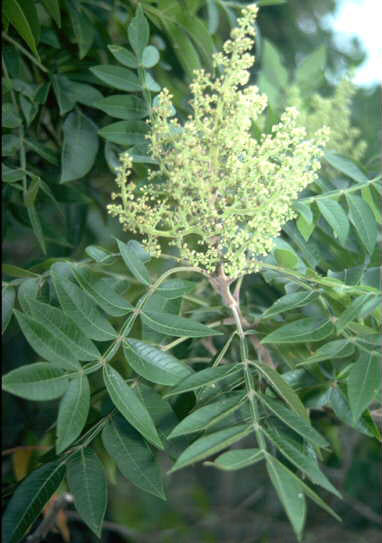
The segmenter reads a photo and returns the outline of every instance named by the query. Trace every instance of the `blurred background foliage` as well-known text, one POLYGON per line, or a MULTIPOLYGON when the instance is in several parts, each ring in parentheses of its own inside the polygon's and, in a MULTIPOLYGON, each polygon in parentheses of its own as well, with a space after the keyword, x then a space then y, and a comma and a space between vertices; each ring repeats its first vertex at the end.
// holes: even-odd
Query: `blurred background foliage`
MULTIPOLYGON (((117 222, 105 213, 114 185, 114 171, 120 150, 133 146, 136 156, 144 155, 142 136, 138 129, 149 101, 165 85, 173 93, 178 114, 187 115, 187 88, 193 69, 202 66, 208 68, 212 53, 228 36, 243 2, 206 0, 148 0, 141 2, 150 25, 150 52, 145 66, 136 67, 133 56, 114 46, 128 47, 127 26, 135 12, 138 2, 125 0, 3 0, 3 196, 2 201, 3 281, 20 280, 44 271, 57 259, 81 259, 87 257, 86 247, 98 244, 111 249, 113 236, 124 237, 117 222), (134 72, 131 83, 140 82, 143 92, 130 101, 131 116, 127 119, 118 111, 118 102, 106 102, 105 98, 125 93, 124 85, 104 74, 91 68, 104 65, 123 66, 134 72), (108 128, 117 122, 126 122, 116 130, 108 128)), ((294 536, 261 466, 254 466, 249 479, 247 471, 223 474, 203 467, 187 468, 168 481, 168 503, 141 492, 121 478, 111 488, 111 497, 102 541, 156 541, 171 542, 180 537, 186 542, 293 542, 294 536)), ((357 40, 346 52, 335 46, 332 33, 323 22, 323 16, 335 12, 336 0, 272 0, 263 0, 258 22, 258 32, 253 80, 261 85, 265 52, 270 42, 287 74, 283 88, 276 89, 271 106, 275 120, 286 99, 288 87, 302 59, 324 45, 326 52, 326 66, 321 79, 315 78, 306 93, 320 92, 324 97, 332 94, 341 75, 362 63, 365 53, 357 40)), ((378 491, 378 442, 327 416, 322 423, 328 425, 334 450, 327 462, 331 476, 344 494, 344 502, 335 501, 336 510, 343 518, 342 526, 312 506, 305 541, 311 543, 320 541, 373 542, 380 538, 375 509, 378 491)), ((57 402, 31 403, 5 393, 3 397, 3 470, 5 493, 33 467, 40 450, 52 445, 42 436, 56 418, 57 402), (13 449, 22 445, 30 448, 13 449)), ((363 162, 372 176, 378 174, 380 144, 378 106, 381 92, 376 88, 358 89, 353 100, 352 118, 368 145, 363 162)), ((36 359, 12 318, 3 338, 4 373, 36 359)), ((50 534, 48 542, 71 540, 79 543, 97 540, 72 511, 60 523, 60 534, 50 534)), ((255 277, 246 280, 245 289, 248 306, 273 303, 279 293, 272 286, 255 277)), ((135 166, 138 176, 141 168, 138 160, 135 166)))

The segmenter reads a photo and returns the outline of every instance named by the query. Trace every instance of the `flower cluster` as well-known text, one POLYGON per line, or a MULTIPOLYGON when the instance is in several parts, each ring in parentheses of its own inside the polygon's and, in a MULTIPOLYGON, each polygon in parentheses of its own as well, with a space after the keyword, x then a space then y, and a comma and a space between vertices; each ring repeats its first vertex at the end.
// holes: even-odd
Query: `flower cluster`
POLYGON ((317 94, 310 97, 308 101, 304 103, 299 88, 295 86, 289 88, 288 104, 298 108, 301 113, 301 118, 300 120, 307 129, 308 135, 313 135, 324 123, 330 130, 330 137, 327 143, 327 148, 350 157, 356 160, 360 160, 363 156, 366 150, 367 145, 365 141, 360 140, 360 130, 352 125, 351 116, 351 103, 353 96, 356 91, 356 87, 347 79, 343 79, 337 87, 333 96, 329 97, 323 97, 317 94))
POLYGON ((138 186, 128 181, 132 162, 127 152, 123 155, 117 181, 121 193, 112 195, 121 199, 121 203, 109 205, 109 212, 118 217, 125 229, 142 234, 147 248, 152 254, 160 254, 159 238, 169 238, 171 244, 178 248, 181 258, 192 265, 201 267, 213 274, 221 264, 227 276, 235 278, 257 269, 255 257, 268 254, 284 223, 294 217, 292 204, 302 190, 315 179, 320 165, 319 161, 329 133, 325 128, 318 130, 309 140, 305 128, 299 126, 297 108, 289 107, 271 132, 257 139, 251 135, 252 122, 259 118, 267 104, 266 96, 260 94, 256 86, 243 87, 249 81, 249 70, 255 59, 250 53, 254 40, 254 23, 257 11, 256 6, 243 9, 242 16, 221 53, 216 53, 213 58, 214 74, 198 70, 191 85, 192 97, 190 104, 192 113, 182 126, 172 115, 171 97, 167 89, 161 92, 158 105, 153 111, 149 141, 151 156, 158 161, 159 167, 148 172, 148 183, 138 186))

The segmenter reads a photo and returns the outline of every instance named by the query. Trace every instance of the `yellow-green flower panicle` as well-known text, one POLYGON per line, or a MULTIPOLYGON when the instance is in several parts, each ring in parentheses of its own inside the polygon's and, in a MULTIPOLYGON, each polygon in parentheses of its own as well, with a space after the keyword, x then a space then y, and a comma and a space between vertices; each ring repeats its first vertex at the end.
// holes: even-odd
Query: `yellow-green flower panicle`
POLYGON ((322 152, 328 138, 328 131, 323 127, 309 139, 305 129, 298 125, 298 110, 293 107, 287 109, 270 134, 265 134, 258 140, 251 135, 251 123, 260 117, 267 105, 266 97, 253 85, 243 89, 249 79, 249 68, 254 64, 254 57, 250 54, 254 41, 254 23, 258 8, 246 8, 223 51, 213 56, 214 75, 198 70, 191 85, 192 98, 190 102, 192 113, 182 126, 172 115, 171 95, 166 89, 161 92, 157 106, 154 110, 148 137, 151 156, 158 161, 159 166, 149 172, 147 184, 138 188, 128 180, 132 160, 124 154, 117 179, 122 203, 109 206, 109 211, 118 217, 125 229, 143 235, 146 247, 154 255, 160 254, 159 238, 169 238, 171 244, 177 247, 182 259, 213 274, 221 263, 227 276, 234 278, 256 270, 255 257, 268 254, 273 246, 273 239, 279 235, 283 224, 294 216, 292 204, 302 190, 316 178, 322 152))

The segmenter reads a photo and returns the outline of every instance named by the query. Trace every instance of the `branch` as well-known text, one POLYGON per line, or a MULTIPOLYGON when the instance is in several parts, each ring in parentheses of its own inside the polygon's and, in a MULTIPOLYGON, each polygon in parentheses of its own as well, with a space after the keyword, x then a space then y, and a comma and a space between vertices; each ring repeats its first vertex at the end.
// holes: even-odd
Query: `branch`
POLYGON ((42 521, 34 533, 30 535, 27 539, 27 543, 38 543, 42 542, 46 538, 48 534, 54 527, 56 523, 56 518, 60 511, 64 509, 69 504, 73 502, 73 498, 71 494, 65 493, 56 499, 48 513, 42 521))

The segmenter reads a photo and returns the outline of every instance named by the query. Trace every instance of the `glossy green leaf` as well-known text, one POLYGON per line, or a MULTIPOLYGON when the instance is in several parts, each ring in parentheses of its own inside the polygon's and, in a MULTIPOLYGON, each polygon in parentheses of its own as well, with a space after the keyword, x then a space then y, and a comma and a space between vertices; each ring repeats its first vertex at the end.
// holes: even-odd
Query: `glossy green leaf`
POLYGON ((361 310, 365 307, 365 305, 372 301, 377 301, 377 303, 380 301, 378 296, 373 293, 369 293, 360 296, 352 301, 352 302, 338 318, 335 323, 337 330, 338 334, 342 332, 346 327, 348 323, 354 320, 358 320, 362 318, 360 315, 361 310))
POLYGON ((94 106, 108 114, 109 116, 125 120, 132 120, 141 119, 147 116, 147 109, 143 100, 135 95, 114 95, 102 99, 96 102, 94 106))
POLYGON ((150 311, 141 313, 141 318, 145 324, 154 330, 163 334, 171 336, 184 337, 182 336, 193 337, 207 337, 215 335, 222 335, 222 333, 212 328, 210 328, 196 321, 168 313, 164 313, 150 311))
POLYGON ((357 421, 373 400, 380 385, 381 381, 381 354, 375 351, 367 353, 361 350, 358 360, 352 365, 347 382, 347 389, 349 402, 353 416, 354 421, 357 421))
POLYGON ((306 420, 308 419, 307 413, 305 408, 299 397, 278 372, 269 366, 265 364, 255 361, 250 362, 255 366, 266 379, 272 387, 292 409, 296 413, 306 420))
POLYGON ((74 322, 87 338, 99 341, 105 341, 117 338, 117 333, 107 319, 101 313, 91 298, 80 288, 69 279, 71 275, 71 266, 65 263, 55 263, 51 269, 51 275, 56 292, 61 306, 63 310, 74 322))
POLYGON ((304 418, 297 415, 291 410, 287 408, 284 404, 277 400, 273 399, 268 396, 259 394, 258 396, 263 404, 275 415, 287 425, 309 442, 319 447, 326 447, 329 445, 326 439, 314 429, 304 416, 304 418))
POLYGON ((16 297, 16 292, 14 287, 8 286, 2 286, 2 335, 5 332, 11 319, 16 297))
POLYGON ((4 543, 17 543, 22 539, 41 513, 45 506, 56 491, 64 478, 65 470, 64 465, 60 462, 50 462, 32 472, 29 476, 20 483, 12 497, 5 511, 3 518, 2 533, 4 543))
POLYGON ((199 461, 216 453, 238 441, 253 431, 253 428, 251 424, 239 424, 207 435, 200 438, 195 441, 180 455, 170 471, 172 473, 186 466, 199 461))
POLYGON ((145 47, 142 53, 142 61, 141 61, 144 68, 148 69, 153 67, 159 62, 160 56, 159 52, 157 48, 151 45, 145 47))
POLYGON ((287 469, 283 465, 270 455, 266 455, 266 460, 267 470, 273 485, 291 523, 299 541, 301 540, 306 518, 306 504, 302 486, 297 478, 293 477, 287 469))
POLYGON ((122 258, 129 270, 138 281, 148 286, 150 285, 150 277, 148 272, 142 260, 138 256, 136 252, 133 248, 117 239, 117 244, 122 258))
POLYGON ((81 433, 86 423, 90 406, 90 389, 88 379, 83 373, 81 376, 71 380, 67 389, 60 402, 57 421, 57 432, 56 451, 58 455, 65 450, 81 433))
POLYGON ((283 435, 271 428, 267 428, 264 432, 266 435, 287 459, 290 462, 309 477, 313 483, 317 484, 336 495, 337 497, 341 498, 340 494, 321 471, 316 460, 312 457, 303 452, 293 445, 293 443, 283 435))
POLYGON ((64 138, 61 161, 62 161, 62 167, 60 183, 64 183, 84 177, 90 171, 94 164, 98 150, 99 142, 97 134, 97 127, 90 119, 78 111, 69 114, 65 121, 63 126, 64 138))
POLYGON ((150 34, 150 30, 148 22, 146 18, 141 4, 139 4, 135 15, 128 26, 128 36, 129 42, 136 55, 138 59, 141 59, 143 50, 147 46, 149 39, 150 34))
POLYGON ((168 437, 170 439, 178 436, 201 431, 219 421, 235 411, 240 407, 242 402, 245 398, 245 394, 238 392, 240 393, 234 393, 230 396, 204 406, 197 409, 187 416, 176 426, 168 437))
POLYGON ((68 81, 65 77, 60 74, 56 74, 52 76, 52 84, 53 90, 56 96, 57 101, 59 108, 60 115, 64 115, 70 111, 75 107, 75 100, 70 91, 70 86, 68 81))
POLYGON ((141 86, 137 77, 134 72, 123 67, 108 65, 100 65, 90 68, 90 71, 101 81, 111 87, 120 90, 127 92, 138 92, 141 90, 141 86))
POLYGON ((108 453, 115 461, 120 472, 131 482, 139 488, 156 496, 162 499, 166 500, 159 466, 150 448, 137 431, 126 421, 120 416, 113 416, 102 432, 102 441, 108 453))
POLYGON ((137 339, 129 338, 123 344, 124 353, 127 361, 134 371, 146 379, 152 382, 165 385, 175 385, 181 380, 193 373, 193 370, 170 354, 157 348, 147 344, 137 339))
POLYGON ((236 449, 228 451, 220 455, 216 458, 214 462, 205 462, 206 465, 209 465, 225 471, 232 471, 242 469, 246 467, 250 466, 265 458, 262 450, 255 448, 250 449, 236 449))
POLYGON ((102 463, 93 449, 89 447, 81 450, 69 459, 67 466, 67 480, 70 491, 73 494, 75 506, 81 518, 94 533, 100 538, 102 525, 107 505, 107 484, 102 463))
POLYGON ((55 399, 63 395, 68 386, 68 379, 67 374, 64 370, 49 363, 43 362, 37 362, 35 363, 26 365, 16 368, 5 375, 2 380, 2 386, 3 390, 29 400, 44 401, 55 399))
POLYGON ((335 238, 338 238, 341 244, 345 244, 347 238, 349 233, 350 225, 349 221, 341 205, 337 201, 330 199, 318 199, 317 202, 318 207, 322 215, 332 228, 333 232, 335 238))
POLYGON ((68 316, 61 310, 50 305, 33 299, 28 299, 28 305, 32 317, 48 330, 55 334, 56 339, 65 343, 75 358, 82 361, 90 361, 100 358, 100 352, 93 342, 87 338, 68 316))
POLYGON ((361 197, 351 194, 346 196, 349 209, 349 217, 362 243, 365 247, 369 254, 372 254, 376 243, 378 231, 374 216, 370 208, 367 204, 361 197))
POLYGON ((277 329, 266 336, 262 339, 262 343, 270 344, 301 343, 321 341, 331 335, 334 330, 333 324, 325 318, 311 317, 307 317, 281 326, 277 329))
POLYGON ((33 232, 37 239, 43 253, 46 254, 46 245, 39 216, 36 211, 35 202, 36 197, 40 188, 40 184, 37 177, 36 179, 33 179, 30 185, 26 191, 24 191, 23 196, 24 204, 26 208, 33 232))
POLYGON ((239 374, 241 369, 237 363, 232 365, 224 365, 216 367, 211 367, 194 373, 180 382, 170 391, 165 396, 166 398, 175 395, 180 394, 194 390, 196 390, 204 386, 210 386, 215 389, 215 384, 226 377, 231 374, 239 374))
POLYGON ((51 328, 44 325, 37 320, 14 309, 15 315, 22 331, 29 344, 42 357, 66 368, 73 369, 79 369, 79 362, 75 359, 71 349, 68 345, 66 339, 63 339, 61 334, 57 337, 55 333, 51 328))
POLYGON ((103 372, 106 387, 111 399, 116 407, 131 425, 150 442, 154 444, 157 448, 163 449, 163 445, 160 439, 152 419, 147 409, 135 392, 126 382, 118 372, 109 365, 105 365, 103 372))
POLYGON ((74 266, 73 270, 75 277, 80 285, 91 298, 108 314, 115 317, 123 316, 132 311, 133 308, 129 302, 115 291, 109 278, 103 277, 92 271, 90 267, 78 266, 74 266))
POLYGON ((324 155, 327 162, 337 170, 359 183, 364 183, 368 181, 367 177, 356 165, 352 160, 333 151, 329 151, 324 155))
POLYGON ((298 307, 302 307, 310 303, 316 296, 315 292, 309 291, 302 291, 284 295, 280 298, 269 308, 262 313, 262 318, 269 318, 282 313, 289 311, 298 307))
POLYGON ((132 145, 144 143, 147 130, 147 126, 144 122, 137 120, 132 120, 130 121, 121 121, 113 123, 99 130, 97 133, 108 141, 122 145, 132 145))

